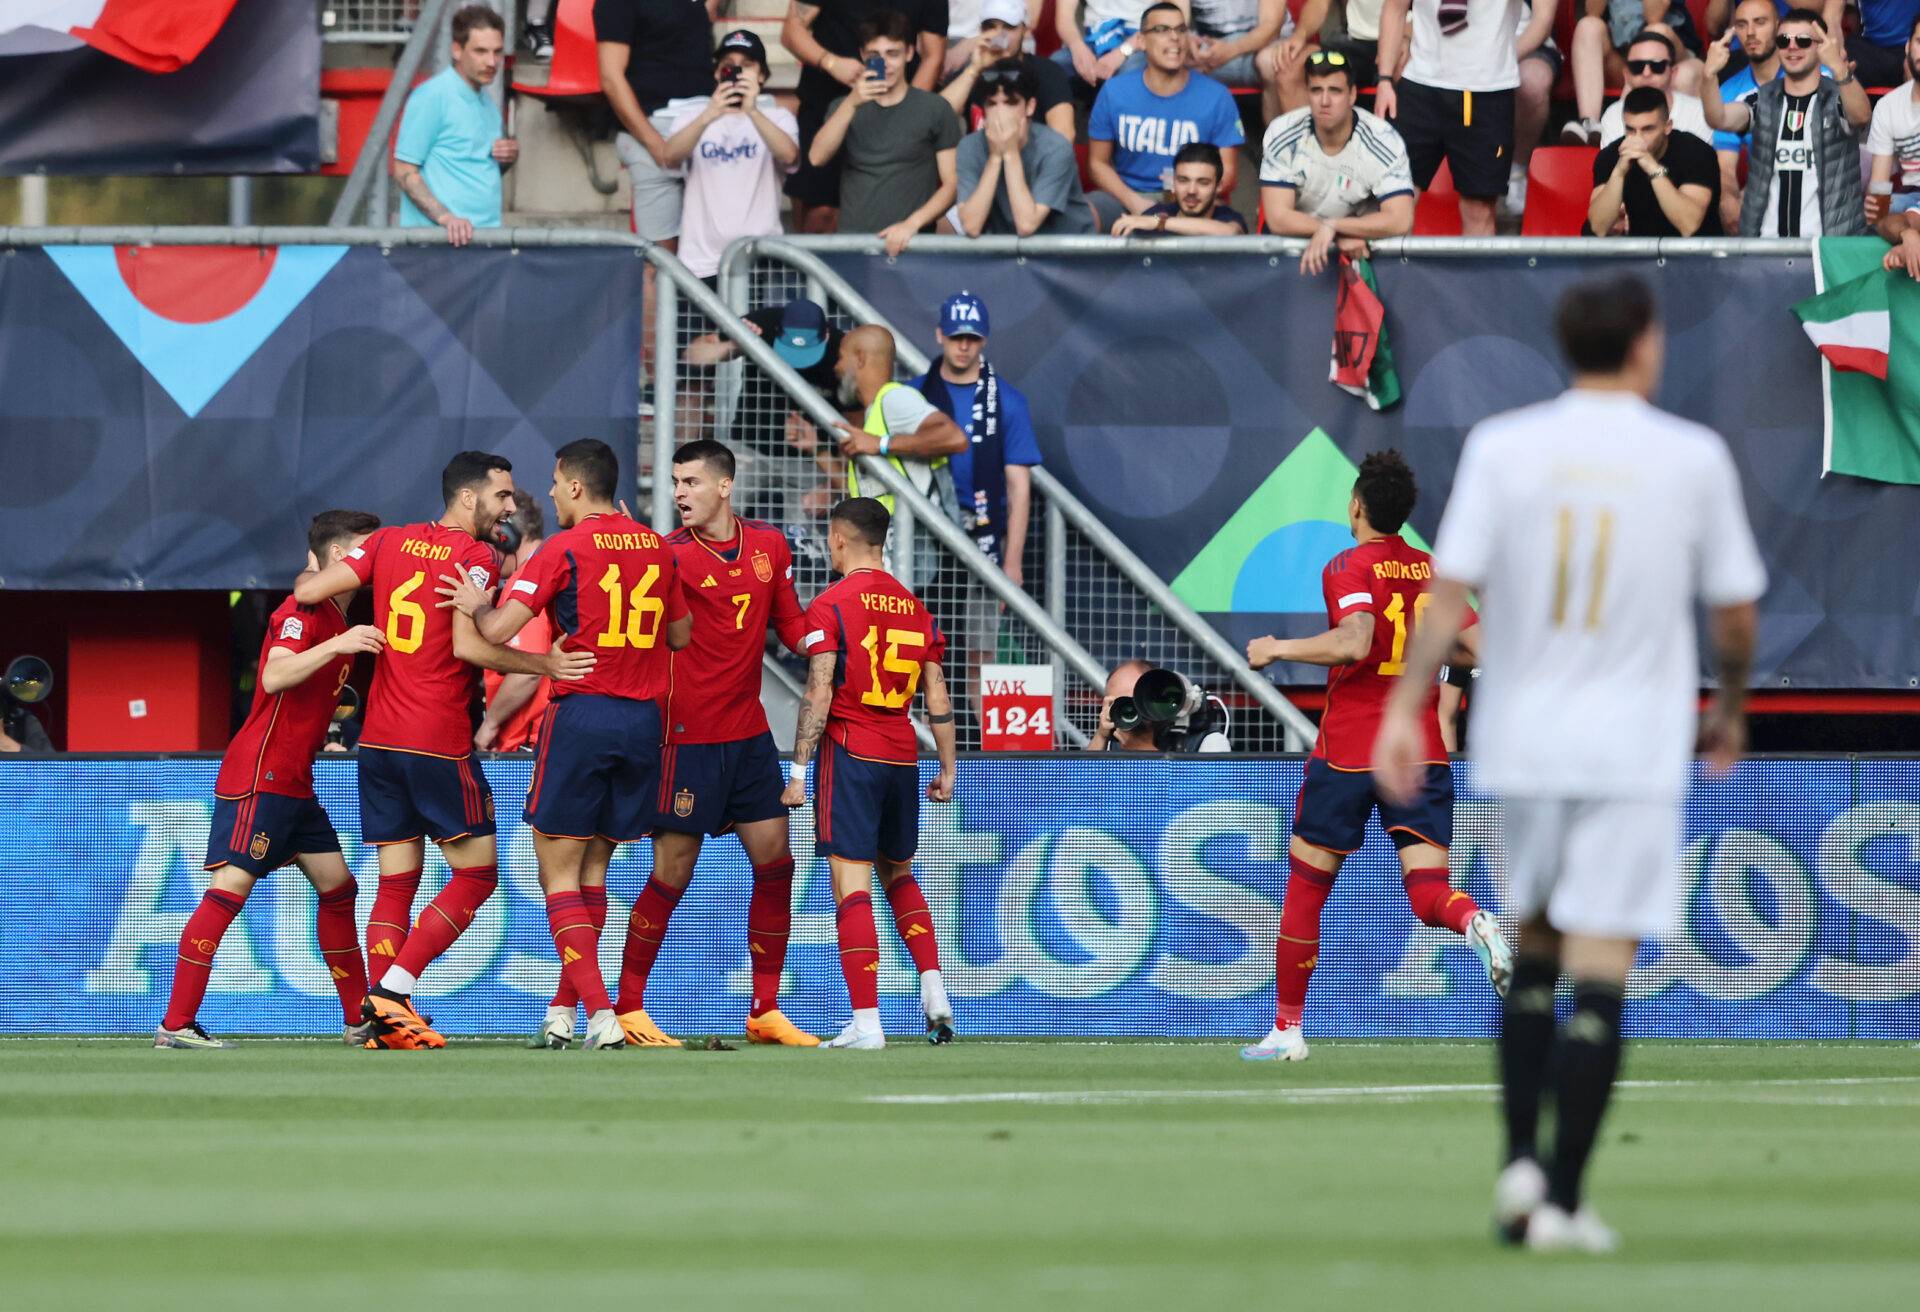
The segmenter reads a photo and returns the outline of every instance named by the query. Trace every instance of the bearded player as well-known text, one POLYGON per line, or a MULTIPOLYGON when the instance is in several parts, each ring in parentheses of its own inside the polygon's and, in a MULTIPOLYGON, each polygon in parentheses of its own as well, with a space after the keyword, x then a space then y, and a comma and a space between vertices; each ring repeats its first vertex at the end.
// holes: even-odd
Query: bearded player
POLYGON ((430 578, 458 569, 482 592, 492 588, 498 559, 489 541, 496 522, 513 511, 511 465, 499 455, 470 451, 454 455, 441 474, 444 512, 439 521, 381 529, 338 561, 296 582, 295 598, 312 605, 365 584, 373 586, 376 624, 386 639, 377 661, 357 757, 363 838, 378 848, 380 880, 367 931, 369 972, 386 967, 368 994, 364 1015, 377 1029, 367 1046, 385 1048, 440 1048, 445 1042, 412 1007, 410 998, 421 972, 459 938, 497 885, 493 800, 486 780, 473 759, 470 708, 477 693, 479 668, 577 681, 594 665, 591 651, 518 652, 484 641, 467 616, 438 608, 430 578), (429 837, 440 846, 452 876, 409 933, 407 927, 429 837))
POLYGON ((538 749, 524 814, 534 841, 553 940, 561 959, 563 979, 589 1012, 584 1047, 660 1046, 657 1030, 638 1008, 617 1015, 598 967, 607 868, 619 845, 648 835, 658 786, 662 737, 660 701, 668 691, 671 652, 688 645, 692 624, 674 555, 659 536, 616 507, 619 462, 607 443, 589 438, 566 444, 556 454, 552 498, 561 529, 519 573, 499 607, 488 605, 485 591, 461 574, 444 575, 439 590, 488 642, 507 642, 540 611, 549 611, 563 643, 600 652, 600 661, 583 680, 557 686, 538 735, 538 749), (587 886, 600 890, 601 917, 597 924, 582 893, 587 886))
MULTIPOLYGON (((705 837, 735 832, 754 873, 746 924, 753 986, 745 1033, 751 1042, 811 1048, 819 1040, 795 1027, 777 1008, 790 931, 793 864, 779 758, 759 696, 768 629, 798 654, 805 623, 792 581, 791 551, 784 535, 770 524, 738 518, 731 507, 736 458, 725 445, 705 439, 682 446, 672 457, 673 491, 683 526, 667 537, 680 566, 683 591, 693 616, 692 645, 674 654, 653 836, 654 870, 631 910, 616 1010, 657 1045, 681 1046, 645 1017, 645 989, 672 914, 692 877, 705 837)), ((572 1036, 575 997, 564 978, 542 1027, 546 1046, 563 1048, 572 1036)), ((605 924, 604 887, 589 889, 588 912, 605 924)))
MULTIPOLYGON (((1421 785, 1409 803, 1396 803, 1376 794, 1371 770, 1373 745, 1384 704, 1404 670, 1408 639, 1426 608, 1431 558, 1399 536, 1418 494, 1412 472, 1396 450, 1366 456, 1347 509, 1356 546, 1337 555, 1322 571, 1329 630, 1306 639, 1256 638, 1248 646, 1248 663, 1257 670, 1282 659, 1329 667, 1325 712, 1296 805, 1288 877, 1276 950, 1276 1023, 1265 1039, 1240 1051, 1245 1060, 1304 1061, 1309 1054, 1301 1023, 1310 974, 1318 961, 1321 912, 1344 858, 1362 845, 1367 818, 1378 808, 1381 825, 1398 850, 1408 904, 1421 923, 1465 935, 1500 995, 1505 995, 1513 959, 1494 918, 1465 893, 1451 888, 1448 857, 1452 828, 1453 783, 1437 715, 1438 685, 1427 688, 1422 721, 1426 732, 1421 785)), ((1469 629, 1461 639, 1470 664, 1475 635, 1469 629)))
POLYGON ((806 615, 809 678, 797 723, 793 773, 782 799, 793 808, 806 801, 806 767, 816 746, 825 739, 816 781, 816 838, 831 867, 841 962, 853 1018, 825 1047, 876 1050, 886 1047, 878 1009, 878 943, 870 892, 876 866, 903 941, 917 966, 928 1040, 936 1045, 953 1040, 952 1009, 942 982, 934 924, 911 869, 918 842, 919 799, 916 737, 907 711, 924 677, 927 715, 939 753, 939 771, 925 791, 929 801, 951 801, 955 779, 955 720, 942 665, 947 640, 920 600, 881 566, 890 516, 878 499, 858 497, 838 502, 829 519, 828 544, 834 571, 843 577, 818 597, 806 615))
MULTIPOLYGON (((257 671, 256 693, 249 714, 227 750, 218 773, 205 869, 212 872, 209 889, 184 927, 168 1006, 154 1039, 155 1048, 223 1049, 234 1046, 209 1035, 196 1019, 219 944, 259 877, 291 862, 296 863, 317 892, 315 935, 343 1007, 346 1042, 356 1046, 370 1037, 358 1023, 367 983, 355 925, 356 883, 343 858, 335 830, 313 791, 312 769, 357 653, 379 651, 384 639, 378 628, 345 624, 349 596, 306 606, 290 595, 271 616, 257 671)), ((380 527, 376 516, 353 510, 329 510, 314 517, 309 528, 309 570, 338 561, 380 527)))

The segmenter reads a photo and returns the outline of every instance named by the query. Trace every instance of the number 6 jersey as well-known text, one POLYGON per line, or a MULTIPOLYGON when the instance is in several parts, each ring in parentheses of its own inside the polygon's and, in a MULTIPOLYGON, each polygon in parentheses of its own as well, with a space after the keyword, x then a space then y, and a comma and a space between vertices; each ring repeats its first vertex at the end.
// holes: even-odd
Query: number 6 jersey
POLYGON ((440 608, 437 590, 442 574, 464 573, 482 590, 491 593, 497 578, 498 556, 494 549, 464 531, 434 522, 382 528, 344 558, 364 586, 372 586, 375 624, 388 640, 376 659, 361 744, 452 758, 466 757, 471 751, 472 726, 470 710, 480 672, 453 654, 451 609, 440 608))
POLYGON ((826 737, 856 757, 891 764, 914 764, 919 752, 908 713, 925 664, 942 662, 947 641, 919 598, 891 575, 878 569, 857 569, 822 593, 807 611, 807 631, 803 644, 808 657, 831 653, 838 656, 826 737))
POLYGON ((599 659, 591 672, 579 682, 553 684, 554 700, 576 694, 595 694, 643 701, 664 699, 670 687, 671 653, 664 640, 664 626, 688 614, 675 555, 657 533, 621 513, 603 512, 589 515, 548 539, 516 578, 502 601, 518 600, 536 611, 549 608, 556 631, 567 638, 567 648, 593 651, 599 659))

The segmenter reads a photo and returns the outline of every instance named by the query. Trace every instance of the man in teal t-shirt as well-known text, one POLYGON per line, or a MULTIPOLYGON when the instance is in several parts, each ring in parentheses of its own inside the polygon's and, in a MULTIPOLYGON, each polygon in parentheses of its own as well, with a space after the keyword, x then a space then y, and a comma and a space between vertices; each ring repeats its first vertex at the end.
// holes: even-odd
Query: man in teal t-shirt
POLYGON ((517 142, 501 136, 502 116, 484 89, 497 77, 504 43, 504 20, 485 5, 468 5, 453 15, 451 67, 415 88, 407 100, 395 146, 395 176, 404 194, 400 206, 400 226, 442 226, 453 246, 465 245, 475 228, 501 225, 502 195, 501 173, 517 158, 517 142))

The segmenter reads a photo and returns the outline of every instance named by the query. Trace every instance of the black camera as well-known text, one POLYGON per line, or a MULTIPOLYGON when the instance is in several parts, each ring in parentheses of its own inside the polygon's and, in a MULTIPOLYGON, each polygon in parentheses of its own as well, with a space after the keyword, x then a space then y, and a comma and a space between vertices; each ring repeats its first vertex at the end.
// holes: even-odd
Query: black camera
POLYGON ((1117 729, 1124 731, 1151 730, 1156 749, 1164 751, 1215 752, 1231 750, 1226 734, 1230 718, 1223 702, 1175 671, 1156 668, 1141 674, 1132 695, 1116 698, 1109 716, 1117 729))
POLYGON ((46 700, 54 687, 54 675, 48 662, 37 656, 21 655, 9 664, 0 685, 0 728, 24 750, 30 752, 51 752, 52 745, 40 720, 29 708, 46 700))

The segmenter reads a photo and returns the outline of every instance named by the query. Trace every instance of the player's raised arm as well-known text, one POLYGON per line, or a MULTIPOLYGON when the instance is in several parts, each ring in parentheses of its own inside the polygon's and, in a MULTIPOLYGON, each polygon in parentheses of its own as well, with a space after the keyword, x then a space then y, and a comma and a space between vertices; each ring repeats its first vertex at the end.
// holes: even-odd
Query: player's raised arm
POLYGON ((561 682, 577 682, 593 669, 597 659, 591 651, 567 649, 562 643, 557 643, 552 651, 546 653, 524 652, 490 642, 481 636, 473 620, 463 612, 456 609, 453 618, 453 648, 457 658, 470 664, 505 674, 531 674, 549 677, 561 682))
POLYGON ((1374 752, 1374 770, 1378 786, 1393 800, 1401 803, 1415 797, 1421 779, 1424 741, 1419 720, 1441 665, 1459 640, 1469 612, 1467 585, 1454 579, 1436 578, 1428 590, 1426 612, 1412 635, 1405 668, 1384 709, 1374 752))
POLYGON ((934 736, 940 764, 938 774, 927 786, 927 799, 937 802, 951 801, 954 792, 956 769, 956 735, 953 709, 941 663, 928 661, 923 667, 923 687, 926 703, 928 723, 934 736))
POLYGON ((1270 636, 1253 639, 1248 643, 1247 658, 1250 666, 1256 670, 1281 660, 1331 667, 1353 664, 1365 658, 1372 647, 1375 617, 1368 610, 1345 615, 1337 626, 1313 637, 1301 639, 1280 639, 1270 636))
POLYGON ((303 605, 316 605, 359 588, 365 580, 353 565, 343 559, 332 563, 317 572, 304 572, 296 579, 293 591, 294 599, 303 605))
POLYGON ((806 801, 806 769, 825 729, 833 695, 833 682, 837 660, 837 652, 827 651, 814 654, 810 659, 807 683, 798 713, 793 754, 794 769, 782 796, 783 803, 790 807, 800 806, 806 801))
POLYGON ((261 688, 269 695, 276 694, 304 682, 339 656, 378 652, 385 644, 385 635, 375 626, 362 625, 351 628, 331 639, 302 650, 276 645, 270 649, 260 679, 261 688))

